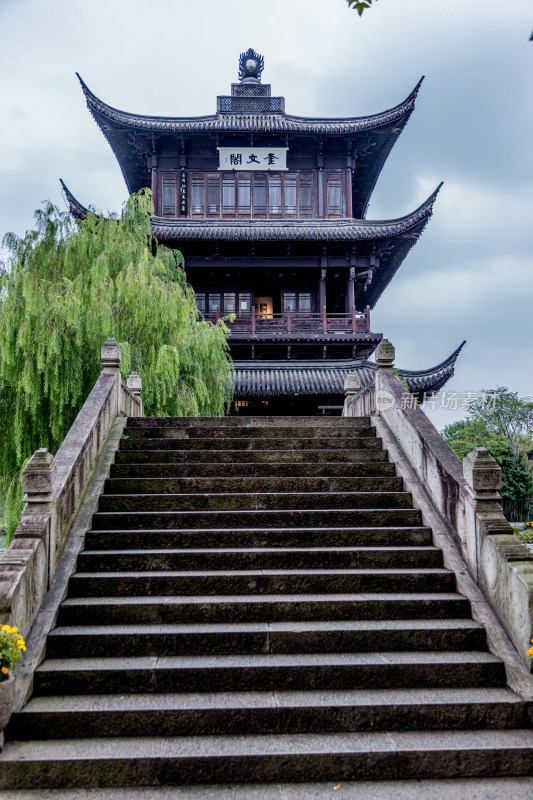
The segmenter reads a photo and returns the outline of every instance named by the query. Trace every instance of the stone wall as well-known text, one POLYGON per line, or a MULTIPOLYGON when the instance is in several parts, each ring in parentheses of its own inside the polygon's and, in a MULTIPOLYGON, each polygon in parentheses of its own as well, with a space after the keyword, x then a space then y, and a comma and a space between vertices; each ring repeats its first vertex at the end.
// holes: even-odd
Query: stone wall
POLYGON ((393 371, 394 349, 387 340, 382 340, 376 352, 378 368, 374 382, 362 392, 348 384, 343 416, 372 416, 379 432, 382 425, 392 437, 422 486, 432 507, 457 545, 473 578, 483 592, 524 662, 529 666, 526 655, 533 632, 533 555, 514 535, 510 524, 503 515, 500 504, 501 468, 484 448, 477 448, 461 462, 418 405, 406 403, 406 390, 393 371))
POLYGON ((23 471, 23 485, 25 506, 12 543, 0 560, 0 619, 3 624, 17 625, 23 636, 27 635, 49 588, 52 584, 57 565, 67 543, 71 529, 87 491, 109 434, 118 416, 142 416, 141 383, 137 373, 130 375, 126 385, 122 382, 119 370, 121 353, 117 343, 109 338, 102 348, 101 363, 101 374, 70 429, 55 457, 43 449, 36 451, 23 471))

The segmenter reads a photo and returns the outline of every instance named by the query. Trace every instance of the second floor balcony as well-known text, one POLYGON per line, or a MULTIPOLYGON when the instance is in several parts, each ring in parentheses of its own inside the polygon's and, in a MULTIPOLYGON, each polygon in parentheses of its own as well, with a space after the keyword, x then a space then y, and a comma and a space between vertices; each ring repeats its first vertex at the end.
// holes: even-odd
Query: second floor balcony
MULTIPOLYGON (((272 335, 273 337, 283 335, 313 335, 344 334, 348 336, 356 334, 366 334, 370 332, 370 311, 368 307, 364 312, 354 311, 350 313, 330 313, 324 310, 318 313, 307 312, 299 313, 288 310, 283 313, 257 313, 253 305, 250 312, 237 314, 233 322, 227 322, 233 336, 242 337, 257 335, 272 335)), ((205 319, 215 322, 221 317, 219 310, 214 313, 205 314, 205 319)))

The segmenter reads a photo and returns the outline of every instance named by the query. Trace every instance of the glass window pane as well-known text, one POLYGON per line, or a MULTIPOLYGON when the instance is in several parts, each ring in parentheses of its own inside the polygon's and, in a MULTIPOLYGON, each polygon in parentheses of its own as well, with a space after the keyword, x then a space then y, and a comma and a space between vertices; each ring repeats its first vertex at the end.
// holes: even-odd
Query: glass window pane
POLYGON ((254 178, 254 214, 266 214, 266 177, 256 175, 254 178))
POLYGON ((285 176, 284 189, 285 187, 285 193, 284 197, 285 201, 285 214, 297 214, 297 200, 296 181, 296 177, 285 176))
POLYGON ((219 294, 209 294, 209 313, 216 313, 217 310, 221 311, 221 303, 219 294))
POLYGON ((328 178, 328 211, 335 213, 340 213, 341 209, 341 186, 340 177, 328 178))
POLYGON ((299 311, 304 313, 311 312, 311 297, 310 293, 299 293, 299 311))
POLYGON ((220 185, 219 176, 214 177, 209 177, 207 185, 207 199, 208 213, 212 214, 216 214, 220 213, 220 185))
POLYGON ((223 177, 223 213, 235 213, 235 178, 231 176, 223 177))
POLYGON ((235 312, 235 293, 224 293, 224 313, 231 313, 235 312))
POLYGON ((206 304, 205 302, 206 298, 205 297, 205 293, 196 293, 195 298, 196 306, 201 313, 205 313, 206 304))
POLYGON ((239 213, 250 213, 251 193, 251 182, 249 177, 238 178, 238 207, 239 213))
POLYGON ((239 313, 250 313, 251 309, 251 293, 239 293, 239 313))
POLYGON ((312 183, 311 179, 300 179, 300 216, 307 216, 312 214, 312 183))
POLYGON ((281 176, 269 176, 269 210, 270 214, 281 214, 281 176))
POLYGON ((204 213, 204 182, 203 177, 193 177, 191 181, 192 196, 191 199, 191 207, 192 213, 204 213))
POLYGON ((176 215, 176 181, 175 176, 170 175, 167 177, 163 176, 163 187, 162 196, 163 216, 176 215))
POLYGON ((296 311, 296 292, 285 292, 283 296, 283 310, 285 314, 289 309, 292 313, 296 311))

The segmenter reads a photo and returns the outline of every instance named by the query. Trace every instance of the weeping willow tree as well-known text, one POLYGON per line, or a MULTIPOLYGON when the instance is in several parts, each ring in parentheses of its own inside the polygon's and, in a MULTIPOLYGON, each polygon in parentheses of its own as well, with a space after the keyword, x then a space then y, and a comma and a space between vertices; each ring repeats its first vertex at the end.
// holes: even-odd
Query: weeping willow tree
POLYGON ((196 309, 193 289, 187 285, 181 253, 155 244, 150 232, 150 215, 154 212, 149 191, 132 196, 118 219, 106 219, 90 213, 85 221, 77 222, 48 202, 35 214, 36 228, 20 238, 8 233, 2 241, 10 256, 0 279, 0 434, 3 446, 0 451, 0 489, 9 487, 6 505, 7 534, 16 524, 21 502, 17 478, 26 459, 40 446, 55 453, 98 376, 100 347, 107 337, 112 336, 121 344, 123 376, 135 369, 143 379, 143 401, 146 415, 166 416, 223 416, 232 396, 231 364, 227 343, 228 330, 222 321, 215 326, 203 320, 196 309))

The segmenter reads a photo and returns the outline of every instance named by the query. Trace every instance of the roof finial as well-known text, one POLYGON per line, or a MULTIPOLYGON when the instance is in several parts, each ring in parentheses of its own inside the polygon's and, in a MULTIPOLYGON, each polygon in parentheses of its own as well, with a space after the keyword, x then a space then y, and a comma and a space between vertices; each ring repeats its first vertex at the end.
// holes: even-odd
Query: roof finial
POLYGON ((252 83, 260 82, 260 77, 264 67, 264 60, 263 56, 259 54, 250 47, 248 50, 240 55, 239 64, 239 81, 252 83))

